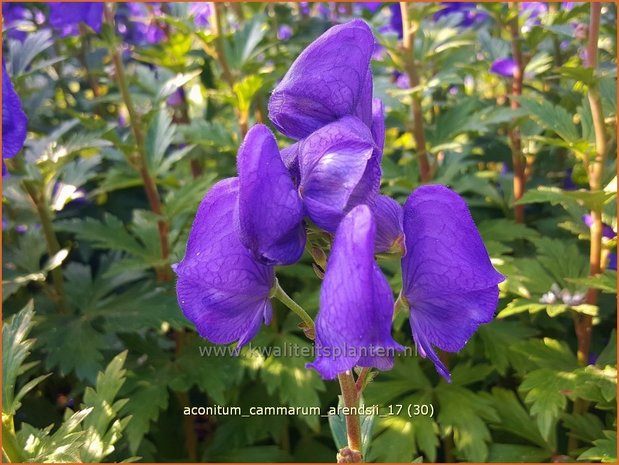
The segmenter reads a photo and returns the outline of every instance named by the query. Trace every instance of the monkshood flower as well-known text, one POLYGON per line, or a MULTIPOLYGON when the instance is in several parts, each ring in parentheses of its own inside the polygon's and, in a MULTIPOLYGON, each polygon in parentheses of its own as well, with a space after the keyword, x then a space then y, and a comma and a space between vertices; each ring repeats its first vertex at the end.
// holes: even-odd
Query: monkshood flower
POLYGON ((505 278, 493 268, 490 259, 465 202, 458 194, 441 185, 427 185, 418 188, 410 195, 404 206, 404 227, 406 254, 402 259, 402 270, 403 286, 401 300, 409 306, 412 334, 419 353, 433 362, 438 373, 447 380, 451 380, 450 374, 435 352, 434 347, 450 352, 460 351, 479 326, 492 320, 498 301, 499 292, 498 285, 505 278))
POLYGON ((162 14, 161 7, 157 3, 149 4, 133 2, 120 4, 115 16, 116 26, 119 34, 125 42, 135 45, 152 45, 157 44, 163 40, 166 36, 165 32, 158 22, 156 18, 162 14))
POLYGON ((257 262, 250 251, 241 244, 234 226, 234 217, 238 202, 239 182, 237 178, 230 178, 219 182, 209 190, 200 205, 191 229, 184 258, 174 267, 178 277, 176 289, 178 302, 186 318, 194 323, 200 335, 214 343, 225 344, 238 341, 238 347, 244 346, 258 331, 263 320, 266 325, 271 321, 272 310, 269 294, 275 282, 274 268, 257 262))
POLYGON ((192 2, 189 7, 189 15, 193 17, 196 25, 200 27, 207 27, 209 24, 212 11, 211 4, 207 2, 192 2))
POLYGON ((340 373, 350 370, 355 366, 372 367, 382 370, 392 369, 395 352, 404 350, 391 336, 391 326, 394 304, 392 292, 387 281, 374 259, 376 225, 369 206, 359 205, 347 214, 338 227, 320 293, 320 307, 316 322, 316 360, 306 366, 316 369, 323 379, 333 379, 340 373))
POLYGON ((304 207, 288 171, 282 161, 275 137, 265 125, 258 124, 249 131, 238 153, 237 162, 239 177, 238 219, 240 240, 253 254, 255 259, 266 265, 286 265, 296 263, 303 253, 306 241, 305 227, 303 223, 304 207))
POLYGON ((76 2, 68 3, 54 2, 49 4, 49 21, 52 27, 58 32, 61 37, 76 36, 80 33, 79 27, 80 23, 84 23, 96 32, 100 32, 102 24, 103 16, 104 3, 100 2, 76 2))
POLYGON ((533 27, 540 24, 540 16, 541 16, 547 13, 548 9, 547 5, 543 2, 520 2, 521 15, 525 17, 524 18, 523 31, 529 31, 533 27))
POLYGON ((461 27, 469 27, 482 22, 488 18, 488 14, 476 8, 476 4, 467 2, 442 2, 443 8, 435 13, 432 20, 437 21, 445 17, 449 17, 457 15, 461 18, 457 25, 461 27))
POLYGON ((27 117, 23 111, 20 99, 14 89, 11 81, 6 70, 5 62, 3 57, 2 62, 2 160, 2 174, 6 175, 6 168, 4 164, 4 159, 14 157, 22 148, 26 139, 27 127, 27 117))
POLYGON ((370 62, 374 47, 374 38, 368 25, 361 20, 354 20, 345 24, 334 26, 309 45, 297 58, 281 81, 274 90, 269 101, 269 117, 280 132, 289 137, 297 140, 305 138, 318 129, 345 116, 356 116, 370 128, 372 121, 372 78, 370 62))
POLYGON ((500 58, 495 60, 492 64, 489 71, 500 76, 512 78, 517 68, 517 64, 515 60, 511 58, 500 58))
MULTIPOLYGON (((602 233, 603 237, 610 239, 614 239, 617 235, 610 225, 603 223, 602 226, 603 228, 602 233)), ((593 224, 593 218, 591 214, 584 214, 581 218, 585 225, 590 228, 593 224)))
POLYGON ((279 40, 286 41, 291 38, 293 34, 293 29, 288 25, 284 24, 280 26, 279 27, 277 33, 277 37, 279 40))
POLYGON ((21 41, 25 39, 27 35, 25 31, 20 30, 16 28, 20 23, 27 21, 31 15, 30 11, 23 5, 15 3, 2 3, 2 14, 4 25, 8 32, 7 33, 8 37, 21 41))
POLYGON ((607 267, 605 267, 609 270, 617 270, 617 254, 614 252, 612 252, 608 254, 608 260, 607 267))
POLYGON ((378 192, 381 174, 380 163, 380 151, 375 143, 370 129, 359 119, 349 116, 320 128, 298 144, 299 194, 303 201, 308 216, 313 222, 326 231, 334 232, 344 215, 357 205, 371 202, 378 192))
POLYGON ((391 29, 397 33, 399 39, 403 39, 403 25, 401 12, 401 8, 399 3, 394 3, 390 5, 391 18, 390 16, 390 24, 391 29))
POLYGON ((403 256, 405 253, 403 226, 403 210, 401 206, 398 202, 387 196, 383 195, 378 195, 370 206, 375 217, 377 226, 376 231, 375 252, 379 253, 400 252, 403 256))

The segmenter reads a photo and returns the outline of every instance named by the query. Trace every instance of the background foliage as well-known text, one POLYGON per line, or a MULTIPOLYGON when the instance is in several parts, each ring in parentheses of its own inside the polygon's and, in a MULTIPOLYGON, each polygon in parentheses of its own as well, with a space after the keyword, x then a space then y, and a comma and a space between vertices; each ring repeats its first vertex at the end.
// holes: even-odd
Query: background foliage
MULTIPOLYGON (((410 20, 418 26, 412 46, 407 49, 389 25, 394 10, 387 4, 375 10, 362 4, 236 4, 213 5, 208 26, 196 26, 186 4, 167 4, 144 20, 166 36, 157 44, 127 44, 107 22, 99 35, 85 29, 80 37, 59 38, 42 19, 22 22, 29 35, 23 43, 4 31, 4 57, 29 119, 29 136, 23 153, 8 162, 10 175, 3 179, 3 451, 11 460, 57 461, 334 461, 336 449, 327 419, 316 416, 249 417, 183 415, 183 406, 322 406, 336 406, 338 389, 304 368, 307 359, 244 354, 240 357, 201 357, 199 347, 206 346, 178 310, 170 266, 183 256, 187 234, 200 199, 215 181, 235 174, 235 154, 244 133, 254 122, 265 121, 269 91, 304 47, 335 22, 359 15, 372 25, 379 45, 374 63, 375 92, 386 103, 388 128, 383 163, 383 191, 402 201, 420 183, 418 142, 411 121, 412 108, 420 104, 433 182, 445 183, 466 197, 497 270, 506 275, 496 320, 480 329, 462 352, 448 357, 454 383, 447 385, 426 360, 400 356, 392 372, 379 374, 365 389, 365 404, 394 405, 433 404, 434 416, 385 416, 368 420, 368 461, 616 461, 616 269, 610 269, 617 238, 603 238, 603 272, 589 277, 589 229, 580 218, 591 210, 602 211, 603 221, 616 231, 616 60, 616 5, 603 4, 598 70, 594 74, 581 65, 586 39, 574 32, 589 21, 589 4, 553 5, 527 26, 521 13, 519 46, 527 63, 519 109, 510 109, 511 78, 489 72, 493 61, 513 53, 509 25, 517 13, 505 4, 477 4, 489 18, 471 27, 462 27, 459 16, 434 17, 441 4, 409 5, 410 20), (589 191, 586 169, 595 152, 595 133, 588 97, 591 87, 600 90, 608 147, 601 191, 589 191), (515 222, 511 134, 520 133, 527 180, 522 206, 525 223, 515 222), (580 341, 574 327, 585 314, 593 319, 588 359, 577 358, 580 341), (137 115, 129 115, 115 58, 123 62, 126 84, 137 115), (413 61, 420 83, 411 83, 405 69, 413 61), (600 290, 595 303, 584 298, 588 288, 600 290)), ((282 287, 314 314, 317 310, 319 282, 308 253, 299 264, 277 270, 282 287)), ((261 329, 254 346, 307 345, 293 315, 276 302, 273 325, 261 329)), ((394 259, 380 262, 394 289, 399 288, 399 262, 394 259)), ((411 340, 403 316, 395 321, 397 341, 411 340)), ((46 4, 25 4, 34 16, 47 11, 46 4)))

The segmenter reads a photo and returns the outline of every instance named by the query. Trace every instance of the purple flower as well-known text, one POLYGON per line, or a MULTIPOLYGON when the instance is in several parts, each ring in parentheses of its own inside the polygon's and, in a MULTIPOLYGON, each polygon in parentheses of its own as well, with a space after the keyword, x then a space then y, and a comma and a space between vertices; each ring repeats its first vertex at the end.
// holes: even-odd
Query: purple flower
POLYGON ((368 127, 355 117, 350 116, 317 130, 301 142, 298 149, 298 159, 300 178, 299 193, 303 201, 308 215, 313 222, 326 231, 334 232, 344 215, 357 205, 370 202, 378 192, 381 174, 380 165, 380 154, 368 127))
POLYGON ((24 31, 17 29, 17 26, 21 23, 31 18, 31 14, 29 10, 21 4, 15 3, 2 3, 2 15, 5 27, 8 31, 7 33, 8 37, 21 41, 25 39, 27 35, 24 31))
POLYGON ((375 97, 372 101, 372 122, 371 129, 372 137, 378 149, 381 158, 383 153, 385 138, 385 116, 384 105, 381 99, 375 97))
POLYGON ((48 3, 50 10, 49 20, 52 27, 59 32, 60 37, 75 36, 79 35, 79 24, 84 23, 98 33, 101 29, 103 16, 104 3, 88 2, 80 2, 66 3, 55 2, 48 3))
POLYGON ((166 102, 168 106, 174 107, 178 107, 182 106, 185 98, 185 93, 183 88, 179 87, 176 91, 169 96, 166 102))
POLYGON ((476 9, 476 4, 467 2, 442 2, 443 8, 435 13, 432 20, 437 21, 444 17, 448 17, 454 15, 460 15, 460 22, 456 25, 463 27, 469 27, 477 23, 482 22, 488 18, 488 15, 484 12, 476 9))
POLYGON ((547 13, 548 9, 547 5, 543 2, 523 2, 519 4, 522 14, 525 18, 523 28, 526 30, 530 30, 534 26, 540 24, 540 20, 539 17, 547 13))
POLYGON ((128 43, 135 45, 149 45, 157 44, 163 40, 166 36, 165 32, 159 23, 157 22, 156 17, 162 14, 160 7, 157 3, 152 4, 138 3, 128 3, 120 4, 115 17, 116 24, 119 35, 128 43))
POLYGON ((6 175, 6 168, 4 164, 4 159, 14 157, 22 148, 26 139, 27 127, 27 117, 23 111, 20 99, 14 89, 11 81, 6 70, 5 62, 3 57, 2 62, 2 160, 2 174, 6 175))
POLYGON ((238 219, 240 240, 253 254, 255 259, 267 265, 286 265, 298 262, 304 250, 306 237, 303 221, 304 213, 303 205, 288 171, 282 161, 275 137, 266 126, 260 124, 253 127, 248 133, 238 153, 239 193, 238 219))
POLYGON ((612 252, 608 254, 608 263, 606 268, 609 270, 617 270, 617 254, 614 252, 612 252))
POLYGON ((376 231, 375 252, 380 253, 399 251, 405 254, 405 249, 403 227, 403 210, 400 204, 396 201, 385 195, 378 195, 375 199, 371 206, 377 225, 376 231))
POLYGON ((279 40, 286 41, 291 38, 293 34, 293 29, 288 25, 284 24, 278 27, 277 37, 279 40))
POLYGON ((306 137, 314 131, 345 116, 355 115, 370 127, 372 119, 372 78, 370 62, 374 46, 374 38, 368 25, 361 20, 354 20, 345 24, 334 26, 318 38, 302 52, 273 92, 269 102, 269 117, 278 130, 287 136, 297 140, 306 137))
POLYGON ((395 352, 404 349, 391 337, 391 325, 394 304, 392 292, 387 281, 374 259, 374 245, 376 226, 370 210, 366 205, 360 205, 352 210, 341 222, 337 230, 333 246, 320 292, 320 309, 316 321, 316 360, 306 366, 316 369, 324 379, 333 379, 340 373, 350 370, 355 366, 370 367, 387 370, 392 368, 395 352))
POLYGON ((194 21, 197 26, 202 27, 207 27, 209 24, 210 19, 209 19, 212 12, 211 9, 211 4, 208 2, 191 2, 189 8, 189 15, 194 17, 194 21))
POLYGON ((359 5, 373 14, 374 13, 380 9, 381 7, 385 5, 385 3, 381 2, 359 2, 358 5, 359 5))
POLYGON ((460 351, 480 325, 491 321, 498 301, 498 285, 505 278, 494 269, 465 202, 458 194, 441 185, 426 185, 415 190, 404 204, 404 228, 406 247, 406 254, 402 259, 403 286, 402 295, 410 307, 410 322, 414 340, 420 354, 431 359, 440 375, 450 382, 450 374, 434 350, 434 346, 449 352, 460 351))
POLYGON ((390 16, 390 25, 391 29, 397 33, 399 39, 403 39, 403 25, 401 13, 401 8, 399 3, 394 3, 390 5, 391 18, 390 16))
POLYGON ((511 58, 501 58, 494 61, 491 66, 490 72, 506 77, 513 77, 517 67, 515 60, 511 58))
POLYGON ((258 331, 263 320, 266 325, 271 321, 272 309, 269 295, 275 281, 273 268, 256 262, 251 253, 240 242, 234 224, 234 217, 238 199, 239 182, 237 178, 230 178, 219 182, 212 187, 201 202, 189 235, 185 257, 174 268, 178 277, 176 289, 178 302, 186 318, 194 323, 200 335, 214 343, 225 344, 238 341, 238 347, 244 346, 258 331))
MULTIPOLYGON (((614 231, 611 226, 605 223, 602 223, 603 229, 602 234, 604 238, 612 239, 616 237, 616 233, 614 231)), ((583 222, 586 226, 590 228, 593 224, 593 219, 591 214, 586 214, 581 217, 583 222)))

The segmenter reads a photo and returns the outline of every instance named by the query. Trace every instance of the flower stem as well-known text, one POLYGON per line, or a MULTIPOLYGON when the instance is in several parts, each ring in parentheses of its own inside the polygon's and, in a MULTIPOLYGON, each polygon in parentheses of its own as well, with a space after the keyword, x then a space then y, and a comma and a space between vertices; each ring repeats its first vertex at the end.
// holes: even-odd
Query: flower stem
MULTIPOLYGON (((595 157, 588 167, 588 171, 590 191, 594 192, 602 190, 604 167, 607 148, 605 125, 599 89, 597 83, 593 81, 588 90, 588 98, 591 110, 595 137, 595 157)), ((591 211, 592 221, 590 232, 590 266, 589 275, 594 276, 602 272, 602 239, 603 231, 601 207, 591 211)), ((577 358, 580 364, 584 366, 588 363, 592 334, 592 317, 588 315, 576 314, 574 320, 578 346, 577 358)), ((597 67, 598 42, 601 13, 601 4, 592 2, 585 66, 594 70, 594 74, 597 67)), ((573 410, 575 414, 584 414, 587 409, 587 402, 579 398, 575 400, 573 410)), ((587 291, 586 302, 591 305, 596 305, 598 297, 598 290, 591 288, 587 291)), ((568 451, 572 452, 578 448, 578 439, 572 436, 568 440, 568 451)))
POLYGON ((13 415, 2 414, 2 445, 3 457, 8 462, 15 463, 19 463, 24 461, 17 438, 15 433, 13 415))
MULTIPOLYGON (((416 90, 412 96, 412 100, 413 134, 416 146, 421 180, 423 182, 428 182, 432 180, 432 175, 427 152, 421 99, 416 90)), ((402 46, 404 59, 405 70, 409 78, 410 86, 415 89, 420 86, 420 80, 415 61, 415 39, 416 29, 409 19, 408 10, 408 2, 400 2, 403 30, 402 46)))
POLYGON ((314 328, 314 322, 310 315, 298 304, 282 289, 277 279, 275 285, 271 292, 271 297, 277 298, 281 302, 287 307, 299 316, 305 325, 306 331, 311 331, 313 334, 314 328))
MULTIPOLYGON (((512 159, 514 174, 513 182, 514 206, 514 212, 516 223, 524 223, 524 205, 516 204, 524 194, 526 179, 523 161, 521 133, 514 120, 509 131, 509 137, 512 154, 512 159)), ((520 106, 516 98, 522 94, 524 65, 520 42, 518 12, 516 11, 509 25, 511 36, 511 42, 513 59, 516 65, 514 71, 512 82, 512 96, 510 103, 512 110, 517 110, 520 106)), ((512 7, 518 10, 518 3, 514 3, 512 7)))
MULTIPOLYGON (((55 233, 49 208, 44 191, 38 188, 33 181, 24 180, 22 184, 35 206, 40 220, 46 243, 48 255, 50 259, 60 251, 60 245, 55 233)), ((58 306, 58 310, 62 314, 66 313, 66 300, 64 288, 64 280, 61 267, 57 266, 51 270, 52 280, 55 292, 55 299, 58 306)))
MULTIPOLYGON (((156 184, 148 169, 145 139, 140 124, 140 119, 135 109, 129 89, 121 56, 116 46, 113 46, 110 50, 116 73, 116 77, 123 101, 127 109, 129 116, 129 122, 135 139, 138 156, 135 160, 130 160, 139 173, 143 181, 145 191, 151 209, 159 218, 157 223, 159 234, 162 259, 164 262, 168 260, 169 252, 168 229, 168 224, 162 217, 162 206, 156 184)), ((160 282, 170 281, 171 277, 169 265, 165 264, 156 268, 157 277, 160 282)), ((114 27, 114 18, 111 8, 106 8, 105 11, 107 22, 114 27)))
MULTIPOLYGON (((355 381, 351 371, 347 371, 338 375, 343 400, 345 408, 352 408, 357 409, 359 405, 359 397, 355 381)), ((361 452, 362 451, 361 428, 359 415, 355 413, 345 415, 346 426, 347 430, 348 446, 349 450, 361 452)))

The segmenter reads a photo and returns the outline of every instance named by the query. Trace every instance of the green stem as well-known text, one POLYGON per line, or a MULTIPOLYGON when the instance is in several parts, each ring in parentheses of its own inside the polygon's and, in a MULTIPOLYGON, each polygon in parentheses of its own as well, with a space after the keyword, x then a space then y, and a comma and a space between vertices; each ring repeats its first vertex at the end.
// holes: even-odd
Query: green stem
POLYGON ((11 463, 21 463, 24 461, 21 453, 21 449, 19 446, 14 429, 13 416, 3 414, 2 423, 2 449, 4 457, 11 463))
MULTIPOLYGON (((22 184, 24 188, 29 195, 35 206, 40 220, 46 243, 48 255, 50 259, 56 255, 61 249, 53 227, 52 219, 46 198, 42 189, 38 189, 34 181, 24 180, 22 184)), ((55 295, 58 307, 60 313, 66 313, 66 301, 64 287, 64 278, 60 267, 56 267, 51 270, 52 281, 55 291, 55 295)))
MULTIPOLYGON (((347 371, 338 375, 343 401, 346 408, 357 410, 359 405, 359 397, 355 381, 351 371, 347 371)), ((348 448, 353 451, 362 452, 361 429, 359 414, 353 414, 345 415, 348 443, 348 448)))
MULTIPOLYGON (((422 104, 419 94, 416 90, 412 97, 412 132, 414 137, 417 150, 418 160, 420 171, 420 177, 422 182, 430 182, 432 178, 432 172, 427 154, 422 104)), ((415 89, 419 87, 420 83, 420 79, 415 61, 415 40, 416 28, 409 19, 408 10, 408 2, 400 2, 403 30, 402 47, 405 70, 409 78, 411 87, 415 89)))
MULTIPOLYGON (((169 254, 168 223, 162 218, 163 210, 156 184, 148 169, 146 145, 144 135, 141 129, 140 119, 135 109, 129 89, 121 56, 116 46, 112 46, 110 50, 116 73, 117 82, 124 102, 129 115, 129 122, 135 139, 138 156, 132 163, 139 173, 143 181, 145 191, 151 210, 159 217, 158 224, 162 261, 167 262, 169 254)), ((162 282, 169 281, 171 277, 169 266, 163 265, 156 268, 158 280, 162 282)), ((114 17, 111 9, 111 5, 106 5, 109 6, 105 10, 106 21, 114 28, 114 17)))
MULTIPOLYGON (((588 90, 588 98, 591 110, 595 136, 595 158, 588 168, 589 182, 591 192, 600 191, 603 187, 603 175, 607 146, 605 126, 601 100, 597 83, 592 83, 588 90)), ((595 276, 603 270, 601 265, 603 225, 601 208, 591 211, 593 221, 590 230, 590 276, 595 276)), ((595 71, 597 67, 598 43, 601 13, 601 3, 591 3, 591 10, 588 43, 585 66, 595 71)), ((578 314, 574 316, 575 328, 578 344, 578 360, 581 365, 587 365, 592 335, 592 316, 578 314)), ((589 406, 585 400, 579 398, 574 401, 573 412, 577 414, 584 414, 589 406)), ((586 302, 591 305, 597 305, 598 291, 592 288, 587 291, 586 302)), ((568 441, 568 452, 574 452, 578 447, 578 439, 571 435, 568 441)))
MULTIPOLYGON (((524 212, 524 205, 517 204, 524 194, 526 181, 525 168, 523 161, 521 133, 515 120, 513 120, 509 132, 509 137, 511 149, 514 174, 513 182, 514 208, 515 219, 517 223, 524 223, 525 219, 524 212)), ((518 3, 514 3, 515 7, 514 17, 509 25, 513 58, 516 64, 512 81, 512 94, 510 100, 510 105, 513 110, 517 110, 520 106, 517 97, 521 96, 522 92, 524 73, 524 66, 519 34, 518 3)))
POLYGON ((314 331, 314 322, 310 315, 298 304, 282 289, 277 279, 275 285, 271 292, 271 297, 277 298, 281 302, 287 307, 299 316, 302 320, 307 330, 314 331))

